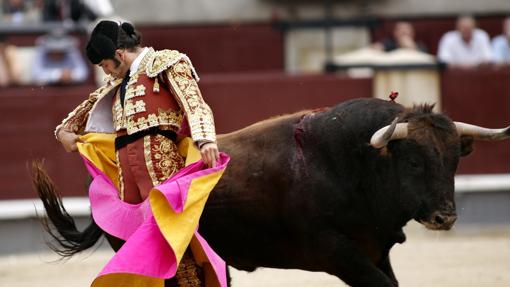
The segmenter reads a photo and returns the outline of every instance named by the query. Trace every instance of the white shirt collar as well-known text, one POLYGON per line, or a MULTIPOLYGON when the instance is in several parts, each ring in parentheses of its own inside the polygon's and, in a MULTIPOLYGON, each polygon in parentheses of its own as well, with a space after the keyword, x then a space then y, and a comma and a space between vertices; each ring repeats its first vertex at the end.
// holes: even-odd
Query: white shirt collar
POLYGON ((130 68, 130 77, 134 75, 137 71, 140 64, 142 60, 149 51, 149 47, 145 47, 142 52, 138 55, 132 63, 131 67, 130 68))

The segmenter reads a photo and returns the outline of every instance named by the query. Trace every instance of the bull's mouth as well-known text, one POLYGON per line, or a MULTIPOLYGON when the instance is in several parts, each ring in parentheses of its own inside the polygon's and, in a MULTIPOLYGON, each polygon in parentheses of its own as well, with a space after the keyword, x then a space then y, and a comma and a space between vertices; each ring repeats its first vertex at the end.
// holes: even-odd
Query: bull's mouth
POLYGON ((457 218, 457 216, 455 213, 447 212, 433 212, 428 218, 424 219, 419 219, 418 221, 422 224, 428 229, 433 230, 450 230, 454 225, 457 218))

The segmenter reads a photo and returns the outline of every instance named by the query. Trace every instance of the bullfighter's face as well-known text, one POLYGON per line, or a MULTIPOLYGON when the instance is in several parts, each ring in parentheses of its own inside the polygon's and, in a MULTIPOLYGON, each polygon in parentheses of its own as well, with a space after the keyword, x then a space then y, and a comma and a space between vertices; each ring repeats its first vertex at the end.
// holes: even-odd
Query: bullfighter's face
POLYGON ((117 50, 113 59, 104 59, 97 65, 102 68, 105 74, 110 75, 116 78, 123 78, 127 73, 129 69, 130 65, 125 58, 125 50, 117 50))

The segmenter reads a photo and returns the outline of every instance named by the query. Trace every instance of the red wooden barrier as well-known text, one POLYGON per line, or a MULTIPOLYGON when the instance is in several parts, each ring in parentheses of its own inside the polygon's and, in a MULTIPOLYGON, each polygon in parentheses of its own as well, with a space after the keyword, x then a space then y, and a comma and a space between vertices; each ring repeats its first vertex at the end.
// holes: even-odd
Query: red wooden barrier
MULTIPOLYGON (((2 136, 0 143, 0 179, 2 183, 0 199, 25 198, 35 197, 28 178, 27 162, 33 159, 45 158, 48 170, 65 195, 85 196, 84 182, 85 172, 77 154, 67 154, 55 140, 52 133, 56 124, 92 90, 93 86, 3 88, 1 92, 0 132, 2 136)), ((372 81, 368 79, 352 79, 330 75, 306 76, 292 76, 277 73, 271 74, 219 75, 204 75, 200 85, 204 96, 215 112, 218 132, 223 133, 231 131, 271 116, 311 108, 327 106, 356 97, 370 97, 372 93, 372 81)), ((510 70, 480 70, 478 71, 445 71, 442 76, 443 105, 445 112, 455 120, 493 127, 500 127, 510 124, 510 70)), ((459 173, 510 173, 510 154, 509 141, 496 143, 476 143, 474 153, 461 161, 459 173)))
MULTIPOLYGON (((510 126, 510 69, 484 69, 482 70, 468 71, 448 70, 442 73, 442 93, 443 109, 452 119, 488 127, 498 128, 510 126)), ((476 142, 474 152, 462 160, 459 169, 459 173, 510 173, 510 141, 500 142, 476 142)))
MULTIPOLYGON (((0 117, 0 133, 2 137, 0 144, 0 179, 2 183, 0 199, 27 198, 36 197, 29 182, 27 164, 31 160, 44 158, 47 168, 64 195, 71 196, 86 196, 84 187, 85 171, 78 154, 67 154, 53 136, 53 129, 61 120, 93 90, 94 86, 70 86, 68 87, 57 87, 33 88, 27 87, 2 89, 0 97, 2 103, 0 117)), ((311 76, 289 76, 281 74, 266 74, 237 76, 233 75, 213 76, 204 76, 200 84, 204 96, 214 111, 219 133, 231 131, 271 116, 305 109, 332 105, 356 97, 370 97, 372 88, 370 79, 351 79, 329 75, 311 76)))
POLYGON ((198 71, 204 73, 247 72, 274 71, 282 71, 284 67, 284 49, 283 32, 272 28, 271 23, 261 24, 245 24, 233 23, 227 24, 202 26, 198 25, 180 26, 143 26, 139 28, 143 36, 142 41, 144 45, 152 46, 157 49, 175 49, 189 55, 198 71))

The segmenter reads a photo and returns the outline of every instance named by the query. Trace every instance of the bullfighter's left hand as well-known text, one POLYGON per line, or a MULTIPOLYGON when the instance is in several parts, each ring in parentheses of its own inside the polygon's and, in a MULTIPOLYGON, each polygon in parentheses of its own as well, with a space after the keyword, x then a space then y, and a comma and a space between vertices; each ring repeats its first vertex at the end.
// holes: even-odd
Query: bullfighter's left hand
POLYGON ((216 143, 212 142, 208 142, 201 145, 200 151, 203 162, 209 167, 215 167, 217 162, 219 159, 219 151, 216 143))

